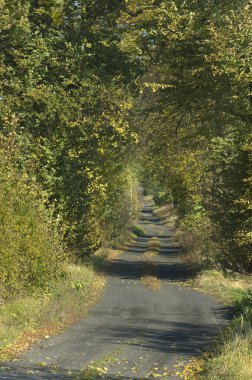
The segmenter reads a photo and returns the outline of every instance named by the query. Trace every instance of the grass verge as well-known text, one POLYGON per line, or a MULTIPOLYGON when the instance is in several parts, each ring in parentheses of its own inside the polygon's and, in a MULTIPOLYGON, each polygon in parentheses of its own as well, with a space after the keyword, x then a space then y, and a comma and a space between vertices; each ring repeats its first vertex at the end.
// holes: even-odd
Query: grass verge
POLYGON ((90 265, 100 272, 103 272, 110 264, 112 260, 116 259, 116 257, 124 251, 124 247, 120 247, 116 249, 108 248, 102 248, 100 249, 91 256, 86 259, 86 262, 88 266, 90 265))
POLYGON ((189 369, 185 367, 181 372, 181 379, 219 380, 247 380, 252 378, 252 276, 239 274, 230 272, 226 273, 216 270, 204 270, 195 277, 180 285, 193 287, 195 289, 212 295, 224 304, 233 308, 234 318, 224 332, 220 336, 210 352, 198 359, 193 358, 193 365, 189 369), (191 377, 187 377, 190 372, 191 377))
POLYGON ((205 360, 204 369, 199 379, 218 380, 245 380, 252 379, 252 335, 251 322, 246 321, 244 325, 244 319, 240 318, 234 322, 224 337, 223 342, 208 359, 205 360))
POLYGON ((252 276, 230 273, 225 273, 215 270, 207 270, 199 274, 194 281, 195 287, 200 290, 204 291, 214 296, 222 302, 227 305, 233 306, 235 317, 226 330, 220 337, 214 349, 205 357, 203 373, 198 378, 212 380, 247 380, 252 378, 252 276))
POLYGON ((196 288, 212 295, 225 304, 230 305, 236 305, 237 306, 252 289, 252 277, 248 275, 244 275, 231 272, 225 273, 221 271, 217 270, 205 270, 200 273, 192 280, 191 279, 191 284, 196 288))
POLYGON ((65 278, 60 281, 52 282, 45 293, 41 294, 33 294, 5 304, 0 309, 0 341, 0 362, 12 359, 29 347, 30 344, 40 339, 49 337, 49 335, 57 333, 76 321, 87 312, 88 308, 96 302, 104 285, 105 281, 103 277, 95 272, 92 266, 68 264, 65 268, 66 274, 65 278))

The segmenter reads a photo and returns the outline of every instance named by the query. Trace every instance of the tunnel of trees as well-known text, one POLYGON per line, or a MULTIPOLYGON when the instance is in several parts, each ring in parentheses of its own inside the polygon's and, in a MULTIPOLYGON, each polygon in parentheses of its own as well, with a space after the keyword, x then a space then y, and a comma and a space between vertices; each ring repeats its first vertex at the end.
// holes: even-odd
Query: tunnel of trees
POLYGON ((200 254, 205 265, 217 265, 239 271, 252 271, 251 238, 252 129, 252 5, 250 0, 102 0, 0 0, 0 222, 0 264, 1 276, 0 287, 13 291, 23 286, 39 286, 51 278, 61 275, 61 262, 68 250, 79 255, 90 255, 103 243, 117 238, 123 229, 137 217, 139 183, 152 195, 158 204, 173 203, 179 218, 179 223, 200 241, 200 254))

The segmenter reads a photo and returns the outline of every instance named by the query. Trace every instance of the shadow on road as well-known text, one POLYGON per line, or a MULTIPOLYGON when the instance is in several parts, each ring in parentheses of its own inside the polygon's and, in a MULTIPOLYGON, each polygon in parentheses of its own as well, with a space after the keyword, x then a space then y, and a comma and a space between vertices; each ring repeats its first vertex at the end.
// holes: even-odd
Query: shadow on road
POLYGON ((139 224, 145 223, 145 230, 142 235, 137 237, 134 242, 127 246, 123 257, 112 260, 107 271, 107 276, 118 278, 132 280, 140 279, 143 275, 144 270, 146 266, 146 261, 143 256, 145 252, 153 250, 149 244, 150 239, 155 237, 159 239, 160 246, 158 250, 158 254, 151 262, 152 266, 154 267, 156 276, 161 280, 174 281, 184 281, 192 276, 189 266, 182 262, 180 257, 183 253, 181 248, 172 242, 173 235, 173 231, 165 227, 162 221, 153 215, 152 208, 150 205, 142 209, 141 214, 142 216, 139 224))
MULTIPOLYGON (((82 375, 79 371, 61 369, 64 365, 78 369, 88 366, 91 358, 102 355, 104 346, 106 349, 120 345, 126 346, 125 353, 133 354, 134 362, 137 355, 147 354, 148 359, 155 363, 157 357, 177 358, 201 355, 203 351, 208 349, 213 339, 222 329, 231 316, 230 309, 219 305, 208 297, 184 287, 174 286, 165 286, 165 281, 183 282, 193 275, 189 266, 182 262, 181 258, 182 250, 171 241, 173 234, 159 219, 154 217, 150 208, 142 209, 144 228, 146 233, 135 240, 132 245, 128 246, 122 255, 111 261, 106 271, 111 280, 102 300, 91 312, 89 318, 82 321, 55 341, 50 351, 48 345, 45 357, 35 352, 35 356, 27 356, 26 360, 9 364, 9 368, 0 368, 0 380, 7 380, 54 380, 100 380, 139 380, 143 378, 138 375, 113 375, 114 369, 111 370, 112 374, 99 374, 99 371, 90 376, 87 369, 82 375), (149 290, 139 281, 145 272, 148 262, 144 256, 145 251, 152 250, 148 240, 153 237, 158 237, 160 244, 158 254, 151 257, 151 266, 159 280, 163 280, 160 291, 155 293, 149 290), (56 367, 35 364, 41 357, 48 363, 48 351, 56 354, 55 358, 56 367), (79 356, 85 351, 89 356, 79 356), (89 339, 92 344, 86 346, 89 339)), ((149 380, 153 378, 148 376, 144 379, 149 380)), ((172 375, 169 379, 177 379, 172 375)))
MULTIPOLYGON (((121 259, 117 259, 112 261, 109 267, 106 272, 108 276, 124 279, 136 280, 142 277, 146 267, 146 261, 129 261, 121 259)), ((160 261, 152 263, 155 269, 155 273, 160 280, 175 281, 179 281, 183 282, 190 278, 191 274, 188 267, 184 264, 179 262, 169 263, 160 261)))
MULTIPOLYGON (((216 330, 221 330, 222 326, 216 326, 216 324, 201 324, 170 322, 168 323, 161 320, 148 320, 148 319, 143 322, 149 325, 147 329, 136 325, 131 327, 127 326, 126 330, 124 326, 113 329, 109 332, 110 336, 116 340, 119 338, 128 340, 127 345, 137 347, 146 348, 152 351, 157 351, 168 354, 175 353, 179 355, 199 355, 208 348, 211 343, 213 338, 216 334, 216 330), (152 328, 149 327, 152 323, 152 328)), ((226 314, 226 310, 216 310, 216 312, 226 314)))

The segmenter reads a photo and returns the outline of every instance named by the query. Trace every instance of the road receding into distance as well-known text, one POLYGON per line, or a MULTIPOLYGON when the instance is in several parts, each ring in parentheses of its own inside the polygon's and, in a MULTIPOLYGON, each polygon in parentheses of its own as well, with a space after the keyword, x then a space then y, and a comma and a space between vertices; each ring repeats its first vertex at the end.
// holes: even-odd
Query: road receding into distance
POLYGON ((6 364, 0 372, 0 379, 16 379, 21 380, 34 379, 98 379, 113 380, 117 379, 136 380, 157 378, 167 380, 180 378, 178 374, 180 364, 188 362, 192 356, 198 356, 209 347, 213 339, 226 323, 226 310, 212 297, 188 288, 176 284, 185 280, 190 272, 180 258, 181 250, 174 242, 173 231, 164 226, 162 222, 152 214, 153 203, 146 203, 142 210, 142 217, 139 224, 144 233, 141 237, 136 238, 134 242, 127 250, 112 261, 107 273, 108 280, 99 303, 90 311, 88 315, 63 333, 40 342, 31 347, 19 360, 6 364), (158 289, 154 290, 147 286, 143 280, 150 270, 149 276, 158 280, 158 289), (157 236, 159 244, 158 253, 147 256, 153 246, 149 243, 157 236))

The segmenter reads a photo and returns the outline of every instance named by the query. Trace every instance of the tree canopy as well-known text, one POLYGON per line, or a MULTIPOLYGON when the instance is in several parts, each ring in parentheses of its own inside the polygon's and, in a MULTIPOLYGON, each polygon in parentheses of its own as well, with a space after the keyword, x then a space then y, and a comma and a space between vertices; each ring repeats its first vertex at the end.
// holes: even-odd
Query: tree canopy
POLYGON ((0 48, 0 133, 5 147, 0 154, 9 157, 13 170, 25 174, 26 187, 37 185, 39 197, 45 208, 52 210, 52 219, 61 229, 66 244, 83 255, 93 253, 101 243, 115 238, 136 217, 138 180, 154 193, 157 202, 173 202, 183 225, 203 236, 202 260, 220 263, 226 267, 252 270, 251 243, 251 152, 252 80, 251 66, 252 52, 252 21, 251 2, 247 0, 222 1, 152 0, 97 1, 93 0, 0 0, 1 43, 0 48))

